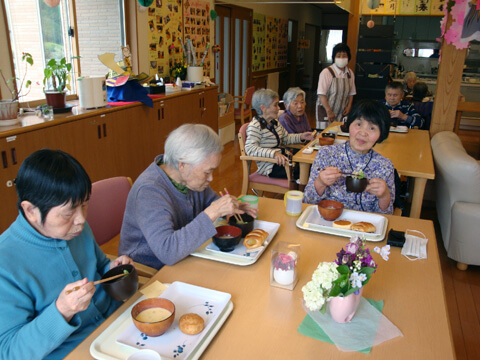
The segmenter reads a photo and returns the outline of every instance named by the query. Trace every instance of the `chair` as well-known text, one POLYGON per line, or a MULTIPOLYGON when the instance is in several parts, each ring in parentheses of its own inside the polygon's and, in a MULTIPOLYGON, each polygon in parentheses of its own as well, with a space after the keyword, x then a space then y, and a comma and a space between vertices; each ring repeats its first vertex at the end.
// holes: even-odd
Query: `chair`
MULTIPOLYGON (((132 180, 127 177, 114 177, 98 181, 92 184, 92 192, 89 200, 89 204, 87 216, 87 221, 98 244, 106 254, 108 258, 112 260, 116 258, 118 253, 118 245, 120 237, 120 233, 128 195, 132 185, 132 180)), ((157 271, 157 270, 143 264, 135 263, 135 267, 140 277, 140 283, 142 284, 149 280, 157 271)))
POLYGON ((252 172, 251 166, 253 161, 260 161, 276 163, 275 159, 260 157, 247 156, 245 152, 246 130, 249 123, 244 123, 239 130, 238 139, 240 149, 243 171, 242 190, 242 194, 247 194, 249 188, 258 191, 260 197, 265 191, 283 194, 289 190, 290 176, 290 169, 288 164, 285 165, 285 169, 287 174, 288 179, 283 179, 271 178, 267 176, 261 175, 256 172, 252 172))
POLYGON ((480 265, 480 243, 479 238, 480 208, 480 162, 476 160, 466 152, 458 135, 451 131, 443 131, 434 135, 431 140, 432 151, 435 164, 436 207, 444 245, 447 252, 447 256, 457 262, 457 269, 466 270, 469 265, 480 265))
POLYGON ((255 87, 253 86, 245 90, 244 96, 234 96, 234 102, 240 105, 234 109, 234 116, 235 120, 240 120, 240 125, 243 125, 245 123, 245 119, 248 119, 248 123, 252 118, 252 111, 251 107, 253 94, 255 91, 255 87))

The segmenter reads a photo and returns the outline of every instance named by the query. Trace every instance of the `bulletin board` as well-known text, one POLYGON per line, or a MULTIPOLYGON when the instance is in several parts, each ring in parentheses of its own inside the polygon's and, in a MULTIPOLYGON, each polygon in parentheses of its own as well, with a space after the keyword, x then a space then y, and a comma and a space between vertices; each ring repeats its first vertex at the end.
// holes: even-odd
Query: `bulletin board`
POLYGON ((441 16, 445 14, 442 9, 446 4, 446 0, 385 0, 380 2, 380 5, 375 9, 370 9, 367 4, 367 0, 362 2, 362 15, 411 15, 420 16, 424 15, 426 16, 437 15, 441 16))
POLYGON ((148 28, 149 64, 149 75, 168 76, 170 67, 172 67, 174 62, 181 62, 183 58, 180 39, 183 35, 182 10, 182 0, 156 0, 148 9, 148 20, 147 24, 148 28))
POLYGON ((265 70, 265 32, 266 16, 258 13, 254 13, 253 15, 252 48, 252 68, 253 72, 265 70))
MULTIPOLYGON (((210 25, 210 2, 202 0, 185 0, 184 5, 184 35, 185 33, 184 42, 191 40, 195 49, 195 58, 198 66, 201 62, 208 43, 211 44, 210 25)), ((211 64, 210 56, 206 55, 203 66, 205 76, 209 76, 211 64)))
POLYGON ((252 63, 253 72, 259 71, 286 67, 288 54, 288 20, 266 16, 262 14, 253 13, 253 39, 252 52, 253 56, 252 63))
POLYGON ((271 17, 267 16, 266 19, 265 45, 266 57, 265 55, 266 61, 266 65, 265 69, 270 69, 275 68, 277 52, 278 25, 278 19, 271 17))

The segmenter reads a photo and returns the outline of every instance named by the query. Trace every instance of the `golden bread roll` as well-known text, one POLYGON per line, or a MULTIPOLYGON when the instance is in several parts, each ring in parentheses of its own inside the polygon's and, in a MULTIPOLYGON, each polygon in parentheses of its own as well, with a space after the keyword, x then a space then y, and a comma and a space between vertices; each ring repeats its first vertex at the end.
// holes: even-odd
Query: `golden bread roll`
POLYGON ((203 318, 198 315, 194 313, 187 313, 189 314, 184 314, 179 320, 179 327, 182 332, 188 335, 194 335, 200 333, 204 328, 204 322, 203 318))
POLYGON ((248 249, 253 249, 262 246, 264 241, 268 237, 269 233, 261 229, 255 229, 246 235, 244 240, 243 242, 244 246, 248 249))
POLYGON ((356 223, 351 226, 351 230, 356 231, 369 233, 373 233, 376 231, 376 227, 372 224, 368 222, 359 222, 357 223, 356 223))
POLYGON ((352 225, 352 224, 350 221, 346 220, 337 220, 333 222, 333 227, 338 228, 350 230, 352 225))

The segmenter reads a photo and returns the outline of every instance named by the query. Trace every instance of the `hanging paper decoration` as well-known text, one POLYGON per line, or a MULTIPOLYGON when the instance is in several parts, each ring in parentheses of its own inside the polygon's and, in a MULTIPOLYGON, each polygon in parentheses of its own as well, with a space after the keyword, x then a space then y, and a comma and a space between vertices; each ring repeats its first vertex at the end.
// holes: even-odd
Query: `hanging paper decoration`
POLYGON ((367 0, 367 5, 370 9, 374 9, 378 8, 380 4, 380 0, 367 0))
POLYGON ((60 1, 61 0, 43 0, 46 5, 53 8, 53 7, 57 7, 59 5, 60 1))

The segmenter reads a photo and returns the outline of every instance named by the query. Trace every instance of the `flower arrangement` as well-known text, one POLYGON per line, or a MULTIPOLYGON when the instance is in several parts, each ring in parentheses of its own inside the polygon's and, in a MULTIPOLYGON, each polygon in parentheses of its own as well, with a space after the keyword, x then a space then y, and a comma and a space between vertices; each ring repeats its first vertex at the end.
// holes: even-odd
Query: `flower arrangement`
POLYGON ((187 66, 185 63, 181 62, 175 62, 171 68, 170 71, 170 75, 173 79, 174 80, 178 77, 183 80, 186 78, 187 70, 187 66))
POLYGON ((26 79, 27 72, 28 68, 28 65, 33 66, 34 61, 32 55, 23 51, 21 59, 25 64, 25 69, 24 74, 19 86, 16 86, 15 81, 20 79, 13 77, 7 80, 4 76, 2 71, 0 68, 0 75, 3 81, 9 90, 12 96, 12 102, 20 99, 20 97, 25 96, 30 92, 31 88, 30 85, 32 84, 31 80, 26 79), (21 92, 24 84, 26 88, 30 88, 27 93, 22 95, 21 92))
POLYGON ((294 269, 296 265, 296 260, 297 256, 294 252, 290 252, 287 254, 283 253, 279 253, 274 259, 273 261, 273 265, 276 270, 280 270, 280 269, 285 271, 294 269))
MULTIPOLYGON (((312 280, 305 285, 302 289, 304 299, 306 307, 312 311, 320 310, 324 314, 326 310, 326 305, 329 299, 334 297, 341 296, 345 297, 353 293, 357 294, 362 287, 368 283, 372 275, 377 270, 377 264, 373 259, 369 249, 365 247, 365 242, 358 237, 352 237, 349 243, 338 253, 335 262, 321 262, 313 274, 312 280)), ((390 246, 388 245, 381 249, 376 247, 374 251, 380 253, 384 260, 388 260, 390 246)))

